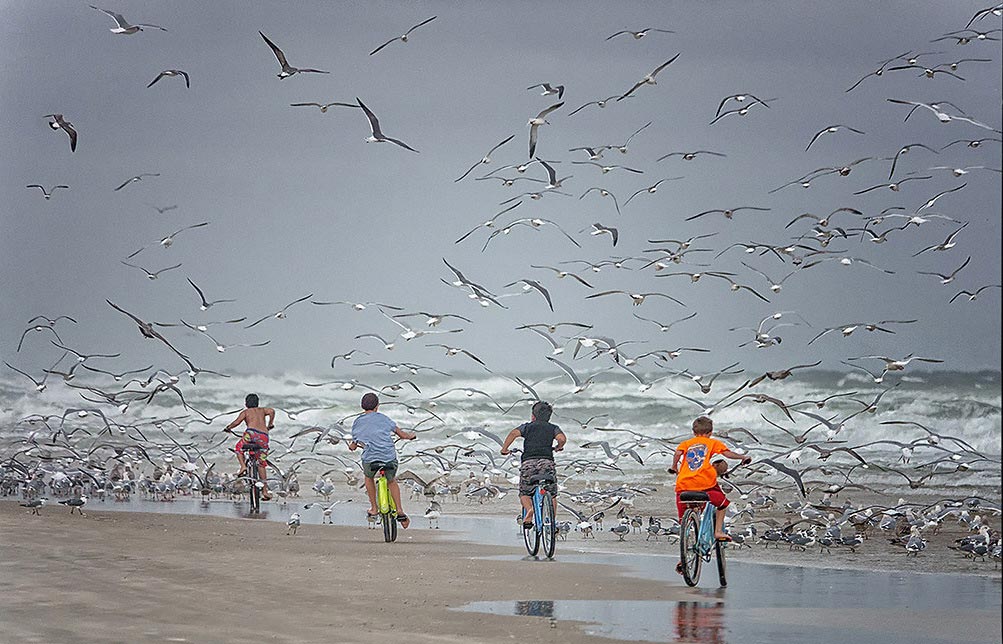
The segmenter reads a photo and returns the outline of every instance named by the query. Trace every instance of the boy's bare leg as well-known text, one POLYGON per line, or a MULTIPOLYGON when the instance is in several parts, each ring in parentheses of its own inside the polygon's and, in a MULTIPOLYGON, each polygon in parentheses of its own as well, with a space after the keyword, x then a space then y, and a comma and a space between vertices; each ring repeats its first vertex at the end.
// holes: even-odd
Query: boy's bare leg
POLYGON ((524 512, 523 516, 525 521, 526 520, 532 521, 534 516, 534 510, 531 496, 520 495, 520 501, 524 512))
POLYGON ((259 478, 263 485, 262 490, 262 498, 265 500, 271 500, 271 495, 268 490, 267 481, 266 464, 262 463, 259 463, 259 478))
POLYGON ((370 504, 370 508, 367 514, 373 515, 377 514, 378 510, 376 502, 376 488, 374 479, 366 477, 365 476, 364 481, 367 494, 370 504))
MULTIPOLYGON (((398 514, 405 514, 402 507, 400 493, 400 489, 397 481, 395 479, 388 482, 388 489, 397 509, 398 514)), ((401 525, 404 529, 408 527, 410 523, 409 517, 407 520, 401 522, 401 525)))
POLYGON ((240 468, 239 469, 238 476, 243 476, 246 472, 246 465, 244 453, 240 450, 236 450, 236 454, 240 468))
POLYGON ((715 528, 714 535, 716 539, 722 539, 730 537, 724 531, 723 527, 725 514, 726 514, 726 508, 718 508, 715 512, 715 528))

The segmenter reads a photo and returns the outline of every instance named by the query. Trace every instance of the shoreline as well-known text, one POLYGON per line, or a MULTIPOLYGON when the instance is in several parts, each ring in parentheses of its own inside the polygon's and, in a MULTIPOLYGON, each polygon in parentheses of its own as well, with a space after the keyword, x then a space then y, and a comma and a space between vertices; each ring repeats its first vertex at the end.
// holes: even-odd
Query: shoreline
POLYGON ((0 534, 4 535, 5 557, 0 560, 0 631, 13 641, 70 644, 97 642, 228 642, 232 641, 385 643, 389 639, 418 643, 474 641, 487 644, 548 638, 572 644, 639 640, 697 642, 682 632, 716 632, 717 641, 758 641, 760 635, 778 643, 803 642, 814 626, 804 621, 805 611, 815 610, 835 628, 846 621, 863 629, 860 641, 908 642, 912 631, 934 637, 930 642, 985 641, 1000 630, 999 581, 942 572, 910 584, 910 570, 889 575, 863 570, 810 571, 780 562, 746 562, 729 569, 729 588, 721 589, 708 577, 699 588, 687 589, 667 566, 649 566, 650 557, 669 553, 581 550, 572 540, 560 542, 555 562, 529 560, 521 546, 471 543, 460 530, 411 529, 400 531, 397 544, 384 544, 381 532, 361 526, 302 524, 297 535, 287 536, 284 522, 199 515, 85 508, 85 516, 71 516, 65 507, 44 507, 40 518, 11 502, 0 501, 0 534), (811 591, 834 584, 837 597, 850 590, 848 604, 832 606, 811 591), (924 590, 916 600, 884 596, 880 584, 924 590), (956 607, 940 606, 942 596, 955 597, 956 607), (968 630, 962 638, 955 628, 963 623, 968 630))
MULTIPOLYGON (((917 557, 907 557, 905 551, 888 543, 889 535, 874 532, 854 553, 844 548, 834 547, 830 555, 811 550, 804 552, 789 549, 782 544, 779 548, 765 547, 762 541, 740 548, 731 547, 727 551, 728 561, 733 562, 838 571, 914 573, 951 575, 1003 580, 1003 568, 993 561, 975 561, 948 547, 955 539, 972 533, 953 521, 937 534, 926 535, 930 542, 927 549, 917 557)), ((509 539, 504 531, 511 514, 498 505, 509 499, 482 504, 466 504, 461 501, 444 504, 444 527, 439 530, 429 529, 425 519, 416 511, 422 500, 406 499, 405 504, 411 509, 412 527, 401 535, 429 532, 449 541, 482 547, 514 549, 516 553, 524 552, 521 541, 514 529, 509 539), (494 523, 488 528, 464 525, 488 518, 494 523)), ((273 502, 265 503, 263 517, 253 518, 215 512, 189 496, 166 502, 144 501, 142 507, 136 507, 136 502, 88 501, 87 511, 115 513, 224 518, 282 526, 292 511, 301 513, 302 529, 320 524, 320 512, 303 510, 303 505, 317 501, 320 497, 297 497, 284 505, 273 502), (177 507, 186 502, 192 508, 165 512, 159 508, 177 507)), ((563 540, 558 539, 558 552, 568 549, 577 554, 676 556, 678 545, 661 538, 657 541, 647 539, 643 527, 640 533, 632 533, 622 542, 614 538, 607 530, 618 521, 611 515, 596 539, 585 539, 574 530, 563 540)), ((339 504, 333 516, 336 527, 365 528, 360 501, 364 500, 361 494, 334 494, 331 499, 356 502, 339 504)), ((630 515, 647 517, 664 503, 657 492, 640 499, 630 515)), ((775 509, 759 518, 784 523, 793 521, 792 516, 775 509)), ((51 500, 42 510, 44 514, 69 512, 51 500)), ((225 499, 215 499, 212 504, 235 511, 240 505, 225 499)), ((0 497, 0 507, 6 503, 21 511, 15 499, 0 497)), ((999 530, 999 516, 991 518, 991 525, 999 530)), ((558 515, 559 520, 569 518, 563 510, 558 515)))

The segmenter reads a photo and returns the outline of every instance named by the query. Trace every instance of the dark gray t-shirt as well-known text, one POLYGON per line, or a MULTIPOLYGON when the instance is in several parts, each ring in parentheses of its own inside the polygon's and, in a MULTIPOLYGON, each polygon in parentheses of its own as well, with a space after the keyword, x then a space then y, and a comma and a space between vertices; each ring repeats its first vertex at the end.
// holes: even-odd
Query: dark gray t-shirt
POLYGON ((535 421, 521 425, 518 429, 524 440, 523 451, 521 460, 540 459, 554 460, 553 453, 553 443, 556 435, 562 433, 559 427, 548 422, 535 421))

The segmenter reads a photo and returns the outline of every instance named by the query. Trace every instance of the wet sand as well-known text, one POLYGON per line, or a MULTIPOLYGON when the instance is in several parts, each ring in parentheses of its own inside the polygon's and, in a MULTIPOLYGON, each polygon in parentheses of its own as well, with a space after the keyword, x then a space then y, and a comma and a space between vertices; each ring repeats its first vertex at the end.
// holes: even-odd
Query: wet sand
POLYGON ((453 610, 473 601, 537 599, 643 599, 682 600, 698 597, 692 590, 629 577, 616 567, 555 562, 503 561, 476 558, 504 553, 519 554, 520 549, 477 545, 446 539, 430 530, 402 530, 396 544, 384 544, 381 532, 359 527, 303 525, 297 535, 287 537, 285 525, 276 522, 179 515, 99 511, 94 503, 84 516, 70 515, 64 506, 44 506, 41 516, 31 516, 14 502, 0 501, 0 639, 4 642, 309 642, 511 642, 553 637, 562 642, 610 642, 584 634, 574 622, 549 622, 532 617, 505 617, 453 610))
MULTIPOLYGON (((319 511, 305 511, 298 535, 288 536, 282 519, 302 505, 265 503, 264 519, 241 519, 245 506, 221 499, 204 506, 190 498, 173 502, 89 503, 83 518, 54 503, 35 516, 8 499, 0 504, 0 642, 231 642, 248 640, 278 642, 505 642, 555 637, 567 643, 631 641, 794 644, 841 632, 849 641, 888 644, 931 644, 1000 641, 1000 575, 913 574, 899 570, 863 569, 882 558, 875 553, 864 558, 757 550, 746 557, 729 555, 729 588, 719 589, 711 569, 698 589, 687 589, 671 570, 677 547, 632 535, 620 543, 608 531, 587 542, 574 533, 558 544, 558 562, 527 561, 516 530, 504 518, 480 516, 502 508, 502 504, 452 504, 441 531, 431 530, 419 516, 395 544, 384 544, 381 532, 354 525, 362 511, 354 504, 337 506, 334 525, 318 525, 319 511)), ((951 566, 973 565, 958 554, 951 566)), ((902 558, 884 564, 901 567, 902 558)))

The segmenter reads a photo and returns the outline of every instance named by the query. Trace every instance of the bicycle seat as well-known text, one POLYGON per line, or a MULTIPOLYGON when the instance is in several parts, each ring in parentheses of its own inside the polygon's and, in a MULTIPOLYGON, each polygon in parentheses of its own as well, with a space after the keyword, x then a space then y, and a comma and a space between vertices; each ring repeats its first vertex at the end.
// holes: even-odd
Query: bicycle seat
POLYGON ((679 494, 679 498, 681 502, 686 503, 709 502, 709 497, 707 493, 702 491, 686 491, 679 494))
POLYGON ((381 470, 388 469, 389 465, 383 462, 373 462, 369 464, 369 465, 374 472, 381 470))
POLYGON ((544 474, 537 474, 532 476, 531 475, 529 482, 532 484, 551 484, 555 483, 554 479, 550 475, 544 474))
POLYGON ((260 452, 263 448, 259 445, 251 443, 247 443, 241 446, 241 450, 245 452, 260 452))

